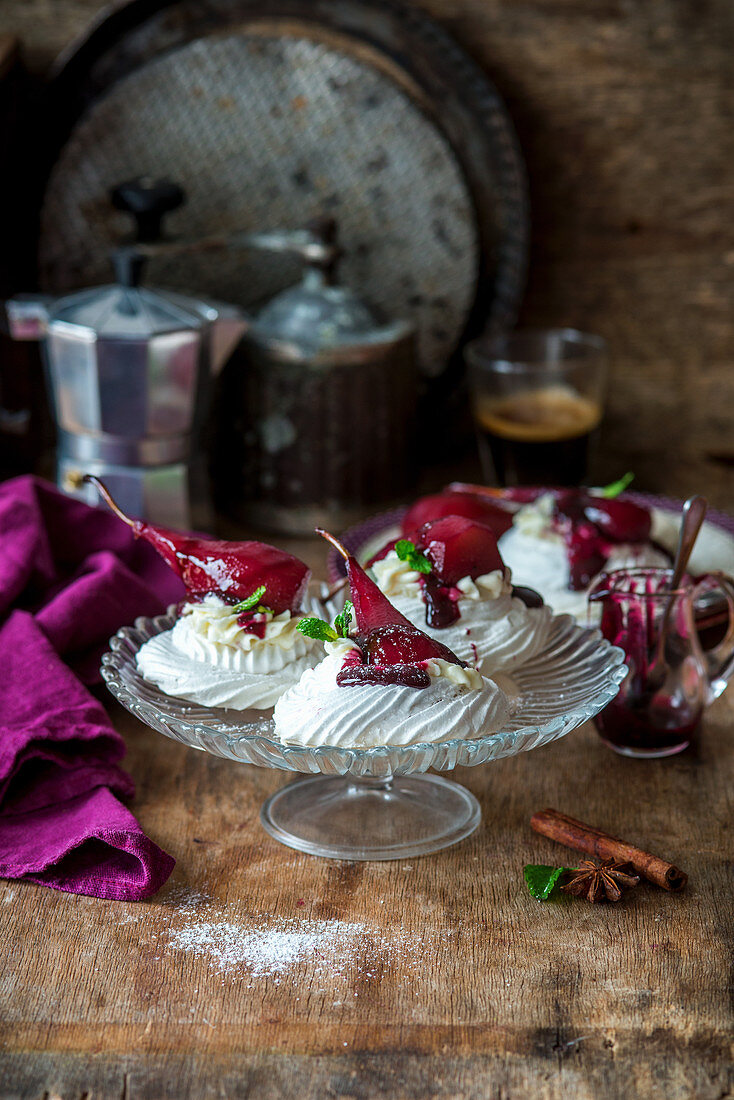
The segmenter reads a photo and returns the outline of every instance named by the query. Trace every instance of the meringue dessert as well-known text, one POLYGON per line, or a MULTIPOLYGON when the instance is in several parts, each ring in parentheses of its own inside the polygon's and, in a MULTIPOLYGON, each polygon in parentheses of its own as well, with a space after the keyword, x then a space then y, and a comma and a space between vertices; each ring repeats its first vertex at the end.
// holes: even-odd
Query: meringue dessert
POLYGON ((500 670, 509 670, 540 652, 547 638, 552 611, 526 592, 518 596, 513 588, 511 571, 505 567, 492 532, 482 524, 466 518, 449 515, 423 525, 415 537, 416 541, 398 540, 394 547, 372 561, 372 572, 380 589, 409 621, 448 647, 460 658, 488 677, 500 670))
POLYGON ((475 668, 466 665, 449 648, 413 625, 394 607, 358 563, 331 536, 327 536, 345 556, 352 600, 338 619, 339 633, 317 619, 302 621, 300 628, 326 640, 327 657, 316 668, 305 671, 298 683, 279 698, 274 710, 275 734, 284 744, 314 747, 331 746, 362 749, 379 746, 402 746, 481 737, 500 730, 510 715, 510 702, 503 691, 475 668), (352 607, 356 618, 356 637, 349 636, 352 607))
POLYGON ((303 616, 287 610, 277 613, 267 608, 252 614, 239 612, 216 594, 209 594, 197 602, 185 603, 173 628, 152 638, 141 647, 136 659, 140 673, 166 693, 208 706, 241 710, 271 708, 286 690, 298 681, 302 673, 319 662, 323 655, 320 644, 296 629, 303 616))
POLYGON ((255 541, 234 542, 210 539, 174 531, 128 517, 119 508, 102 482, 88 475, 114 513, 133 529, 135 536, 149 541, 184 582, 187 597, 173 628, 150 639, 140 649, 135 660, 142 675, 166 693, 207 706, 240 709, 269 709, 286 689, 297 682, 304 670, 315 665, 322 657, 321 647, 297 629, 311 571, 297 558, 274 547, 255 541))
POLYGON ((298 683, 277 701, 274 713, 276 734, 283 743, 313 747, 330 746, 365 749, 378 746, 403 746, 420 743, 434 743, 457 738, 468 739, 487 735, 502 728, 510 713, 508 699, 501 689, 475 669, 435 658, 422 662, 420 666, 429 683, 418 688, 397 683, 346 683, 339 675, 356 660, 362 661, 362 649, 350 638, 326 643, 327 657, 315 668, 305 672, 298 683))

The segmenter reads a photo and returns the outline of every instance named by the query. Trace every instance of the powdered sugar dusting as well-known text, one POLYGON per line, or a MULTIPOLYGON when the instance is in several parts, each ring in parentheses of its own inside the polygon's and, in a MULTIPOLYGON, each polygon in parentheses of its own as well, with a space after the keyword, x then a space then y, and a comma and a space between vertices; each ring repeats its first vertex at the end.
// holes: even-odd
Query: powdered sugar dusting
MULTIPOLYGON (((239 905, 224 904, 209 895, 181 886, 171 887, 164 902, 171 915, 167 929, 157 936, 155 961, 165 958, 169 952, 179 952, 206 968, 211 975, 219 975, 223 983, 246 981, 249 988, 261 980, 274 987, 285 983, 300 987, 306 981, 310 994, 340 993, 350 999, 360 995, 360 991, 380 982, 385 971, 398 970, 404 983, 425 979, 425 958, 436 949, 430 934, 393 925, 380 928, 357 921, 311 917, 304 911, 307 902, 298 897, 293 915, 243 913, 239 905)), ((145 910, 136 905, 129 913, 122 914, 119 922, 124 924, 145 919, 145 910)))
POLYGON ((338 956, 354 958, 358 950, 358 941, 365 938, 367 931, 364 925, 339 921, 289 920, 278 918, 268 922, 236 923, 229 921, 208 921, 194 923, 173 933, 168 943, 171 948, 207 957, 215 968, 226 973, 243 966, 254 977, 281 975, 298 964, 309 963, 317 970, 322 970, 327 959, 335 965, 338 956))

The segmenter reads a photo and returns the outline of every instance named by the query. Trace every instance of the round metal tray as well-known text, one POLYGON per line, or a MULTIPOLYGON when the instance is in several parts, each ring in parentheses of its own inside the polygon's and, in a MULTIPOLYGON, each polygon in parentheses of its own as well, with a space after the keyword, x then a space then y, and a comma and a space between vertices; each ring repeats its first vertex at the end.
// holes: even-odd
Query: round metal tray
MULTIPOLYGON (((494 86, 446 33, 426 16, 387 0, 276 0, 264 6, 260 0, 135 0, 105 15, 64 57, 47 99, 54 157, 41 213, 40 268, 43 288, 56 291, 109 280, 108 249, 129 227, 108 201, 108 189, 119 180, 139 173, 170 176, 186 188, 190 202, 171 217, 171 231, 188 235, 298 224, 324 210, 339 218, 346 250, 343 277, 385 312, 416 323, 423 372, 450 382, 461 373, 459 346, 488 323, 512 323, 525 280, 528 222, 524 170, 512 124, 494 86)), ((253 306, 297 278, 293 261, 229 252, 155 261, 149 280, 253 306)))

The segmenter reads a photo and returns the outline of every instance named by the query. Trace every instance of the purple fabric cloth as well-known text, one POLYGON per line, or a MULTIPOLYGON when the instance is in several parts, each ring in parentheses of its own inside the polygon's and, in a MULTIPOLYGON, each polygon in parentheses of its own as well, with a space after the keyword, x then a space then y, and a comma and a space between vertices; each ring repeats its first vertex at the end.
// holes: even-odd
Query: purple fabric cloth
POLYGON ((118 799, 133 797, 134 783, 119 765, 126 748, 101 705, 82 684, 99 681, 99 660, 111 634, 140 615, 155 615, 184 594, 181 582, 148 544, 134 538, 129 528, 112 515, 65 496, 49 484, 28 476, 0 484, 0 876, 26 879, 66 891, 135 901, 153 894, 169 877, 175 861, 146 837, 134 817, 118 799))

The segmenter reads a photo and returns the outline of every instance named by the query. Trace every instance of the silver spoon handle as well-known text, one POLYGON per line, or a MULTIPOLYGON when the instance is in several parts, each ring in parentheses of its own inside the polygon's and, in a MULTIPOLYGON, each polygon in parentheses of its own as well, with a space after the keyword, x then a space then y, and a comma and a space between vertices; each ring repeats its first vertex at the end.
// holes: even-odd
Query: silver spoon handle
POLYGON ((671 579, 671 588, 674 592, 679 587, 707 510, 708 504, 704 497, 697 495, 687 499, 683 507, 683 513, 678 544, 675 555, 673 575, 671 579))
POLYGON ((681 526, 670 585, 670 594, 662 612, 654 661, 648 673, 648 688, 654 683, 656 688, 661 687, 665 677, 665 649, 669 620, 676 598, 675 593, 678 589, 685 571, 708 506, 706 499, 700 496, 694 496, 687 499, 683 506, 681 526))

